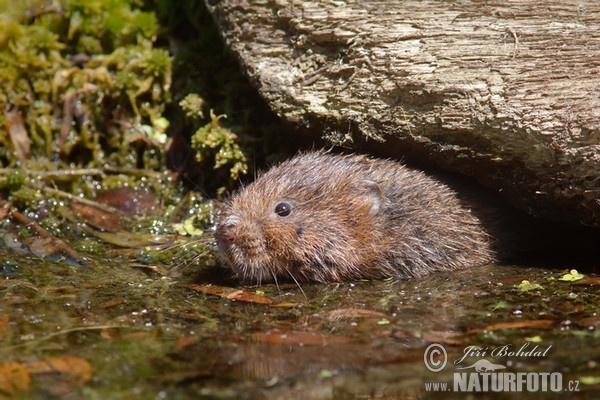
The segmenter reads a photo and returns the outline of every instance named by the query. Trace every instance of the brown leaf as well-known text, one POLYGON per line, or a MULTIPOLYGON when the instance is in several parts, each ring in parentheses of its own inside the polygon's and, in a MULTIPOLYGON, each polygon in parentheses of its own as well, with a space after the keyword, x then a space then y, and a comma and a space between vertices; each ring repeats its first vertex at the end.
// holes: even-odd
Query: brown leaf
POLYGON ((26 279, 20 279, 16 278, 14 279, 9 279, 0 281, 0 287, 21 287, 30 289, 36 292, 40 292, 39 291, 38 287, 28 280, 26 279))
POLYGON ((274 300, 265 296, 233 288, 214 285, 191 285, 193 286, 186 286, 191 289, 213 295, 219 296, 224 298, 259 304, 272 304, 274 300))
POLYGON ((43 360, 41 360, 26 362, 22 364, 26 371, 32 374, 57 374, 64 375, 69 378, 80 384, 87 382, 92 378, 92 367, 87 361, 79 357, 70 355, 63 356, 48 357, 43 360))
POLYGON ((487 331, 492 331, 504 329, 517 329, 533 327, 549 327, 556 322, 553 320, 526 320, 524 321, 519 321, 502 323, 492 324, 480 329, 474 329, 469 331, 469 333, 473 333, 487 331))
POLYGON ((5 336, 7 331, 8 331, 9 327, 10 320, 8 316, 0 316, 0 340, 4 339, 5 336))
POLYGON ((118 328, 111 326, 110 327, 106 327, 100 331, 100 336, 105 339, 110 340, 120 340, 122 336, 121 335, 121 330, 118 328))
POLYGON ((579 326, 585 329, 594 329, 599 326, 600 326, 600 316, 596 313, 594 313, 594 314, 580 320, 577 323, 579 326))
POLYGON ((88 265, 87 260, 67 244, 46 230, 37 223, 15 209, 10 212, 10 218, 19 223, 24 225, 44 240, 38 241, 33 240, 33 245, 35 250, 44 256, 55 255, 62 256, 66 256, 67 260, 74 264, 85 266, 88 265), (44 250, 44 246, 48 246, 48 248, 44 250))
POLYGON ((152 193, 127 187, 119 188, 110 189, 99 194, 96 198, 97 202, 110 206, 132 215, 150 215, 157 212, 156 196, 152 193))
POLYGON ((600 277, 594 276, 588 276, 586 275, 585 277, 581 279, 576 281, 570 282, 571 285, 599 285, 600 283, 600 277))
POLYGON ((6 201, 4 199, 0 199, 0 219, 3 219, 8 218, 10 210, 10 205, 6 205, 6 201))
POLYGON ((0 363, 0 395, 6 394, 12 398, 21 392, 26 392, 30 390, 31 379, 29 374, 25 368, 20 364, 16 362, 0 363))
POLYGON ((112 300, 93 306, 90 310, 95 312, 98 311, 107 309, 118 306, 126 302, 122 299, 120 298, 112 300))
POLYGON ((293 302, 289 302, 283 301, 283 302, 272 304, 269 305, 270 308, 293 308, 299 305, 298 304, 298 303, 293 302))
POLYGON ((38 237, 34 236, 27 239, 25 242, 26 245, 31 252, 38 257, 48 257, 54 254, 57 254, 61 252, 61 242, 56 240, 56 238, 52 237, 38 237))
POLYGON ((117 232, 123 227, 123 221, 121 217, 117 215, 90 205, 77 202, 71 202, 71 207, 72 211, 90 225, 98 229, 109 232, 117 232))
POLYGON ((26 161, 29 157, 30 153, 31 139, 29 138, 24 119, 20 114, 18 110, 12 110, 7 107, 4 112, 4 114, 11 141, 15 154, 20 161, 26 161))
POLYGON ((148 269, 162 276, 166 276, 168 273, 165 269, 158 266, 152 265, 146 265, 140 264, 138 265, 131 265, 132 268, 148 269))
POLYGON ((23 367, 30 375, 34 375, 36 381, 39 386, 52 397, 62 397, 76 390, 92 378, 92 369, 90 364, 85 360, 76 356, 66 355, 67 356, 48 357, 44 360, 39 360, 20 363, 23 367))
POLYGON ((174 350, 177 352, 181 352, 182 351, 188 347, 200 341, 200 337, 196 335, 192 336, 187 336, 182 338, 178 340, 174 346, 174 350))
POLYGON ((253 338, 259 342, 282 345, 317 346, 322 346, 330 344, 342 344, 355 342, 355 339, 351 337, 339 336, 329 336, 320 334, 303 332, 278 332, 270 333, 260 332, 254 334, 253 338))

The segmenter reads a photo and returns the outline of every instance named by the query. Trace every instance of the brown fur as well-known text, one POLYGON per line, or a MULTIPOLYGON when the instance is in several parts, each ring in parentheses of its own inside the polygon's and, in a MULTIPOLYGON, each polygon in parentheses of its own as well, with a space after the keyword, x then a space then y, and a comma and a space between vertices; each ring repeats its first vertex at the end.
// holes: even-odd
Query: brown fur
POLYGON ((393 161, 368 158, 364 156, 343 156, 320 152, 310 152, 298 156, 268 171, 233 197, 217 222, 216 237, 222 259, 245 278, 258 282, 291 278, 297 281, 318 281, 325 282, 387 277, 412 278, 434 271, 459 269, 494 262, 497 256, 492 238, 477 215, 475 203, 469 205, 445 184, 434 178, 393 161), (291 214, 281 217, 274 211, 277 205, 285 202, 291 206, 291 214))

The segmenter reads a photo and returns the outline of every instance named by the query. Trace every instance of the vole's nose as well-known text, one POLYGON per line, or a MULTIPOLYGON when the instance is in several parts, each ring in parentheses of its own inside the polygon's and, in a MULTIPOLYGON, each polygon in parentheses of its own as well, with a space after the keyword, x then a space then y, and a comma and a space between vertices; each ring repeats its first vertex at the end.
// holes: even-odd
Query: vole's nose
POLYGON ((240 220, 235 216, 227 216, 218 222, 215 233, 217 240, 221 241, 228 244, 231 244, 235 242, 238 235, 240 220))
POLYGON ((221 227, 217 229, 215 234, 217 238, 224 242, 226 242, 229 244, 235 242, 236 236, 235 229, 231 229, 231 227, 221 227))

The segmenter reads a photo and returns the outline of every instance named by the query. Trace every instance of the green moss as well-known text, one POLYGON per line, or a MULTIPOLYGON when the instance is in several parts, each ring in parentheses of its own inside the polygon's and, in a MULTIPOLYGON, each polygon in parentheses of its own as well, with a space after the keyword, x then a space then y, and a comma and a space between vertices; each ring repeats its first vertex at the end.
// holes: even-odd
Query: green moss
POLYGON ((204 116, 203 109, 205 105, 205 101, 198 94, 192 93, 186 96, 179 104, 186 113, 187 117, 195 121, 201 120, 204 116))
POLYGON ((15 169, 16 170, 9 170, 6 174, 0 175, 0 189, 8 189, 12 191, 16 190, 24 184, 26 179, 26 175, 23 171, 15 169))
MULTIPOLYGON (((140 146, 136 139, 142 141, 145 147, 154 149, 154 156, 161 159, 163 148, 145 137, 142 126, 160 118, 170 99, 171 69, 172 59, 166 50, 153 47, 159 27, 155 13, 142 11, 135 0, 69 0, 51 6, 46 1, 34 1, 15 7, 4 0, 0 5, 0 74, 0 107, 18 109, 25 122, 25 131, 31 141, 31 159, 42 157, 53 160, 55 169, 64 169, 75 166, 92 167, 107 163, 123 166, 140 166, 140 146)), ((16 165, 17 161, 10 152, 3 152, 1 161, 5 165, 16 165)), ((12 139, 7 130, 0 130, 0 141, 9 145, 12 139)), ((6 118, 2 116, 1 129, 7 126, 6 118)))
POLYGON ((220 125, 219 121, 224 115, 215 116, 211 109, 211 122, 198 129, 192 137, 192 146, 196 151, 196 159, 201 162, 208 158, 214 159, 214 168, 217 169, 227 165, 230 165, 230 175, 232 179, 237 179, 240 174, 246 174, 248 169, 247 161, 237 142, 237 136, 229 129, 225 128, 220 125))
MULTIPOLYGON (((157 45, 161 34, 178 28, 178 24, 196 23, 195 27, 201 34, 189 41, 202 47, 184 50, 177 65, 190 64, 181 70, 190 73, 196 66, 197 54, 213 49, 216 55, 208 55, 201 70, 223 75, 223 68, 217 67, 221 46, 206 26, 208 15, 205 8, 191 2, 183 4, 132 0, 31 0, 17 3, 7 0, 0 1, 0 110, 0 147, 0 195, 27 208, 35 209, 39 200, 40 179, 46 185, 66 192, 91 198, 99 191, 115 187, 129 186, 150 189, 157 193, 169 192, 165 200, 171 199, 174 186, 169 179, 154 179, 153 172, 165 170, 165 150, 170 120, 179 118, 167 113, 181 114, 182 109, 188 113, 189 126, 196 131, 192 144, 203 168, 228 169, 228 175, 235 180, 248 169, 246 159, 232 130, 221 125, 218 117, 212 114, 208 124, 204 117, 204 100, 198 95, 188 95, 181 104, 182 108, 170 107, 172 97, 180 99, 193 87, 200 88, 204 85, 187 78, 179 80, 191 83, 172 94, 173 59, 168 50, 157 45), (160 26, 155 9, 171 12, 172 19, 162 17, 168 26, 160 26), (19 153, 19 140, 28 145, 19 153), (109 168, 126 169, 124 173, 116 173, 109 168), (75 171, 72 176, 62 171, 75 171)), ((233 69, 228 67, 230 80, 233 69)), ((221 180, 227 175, 219 174, 221 180)))

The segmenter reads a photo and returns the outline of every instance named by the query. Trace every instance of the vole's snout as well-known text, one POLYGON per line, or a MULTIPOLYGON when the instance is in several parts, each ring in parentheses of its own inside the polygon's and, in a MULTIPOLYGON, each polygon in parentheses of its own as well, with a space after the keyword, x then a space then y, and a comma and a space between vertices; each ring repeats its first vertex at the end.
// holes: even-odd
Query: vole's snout
POLYGON ((228 216, 217 223, 215 234, 217 239, 220 244, 228 246, 234 243, 238 235, 239 227, 240 222, 238 217, 232 216, 228 216))
POLYGON ((236 235, 234 227, 230 226, 219 226, 217 229, 215 234, 218 240, 227 244, 231 244, 235 242, 236 238, 237 235, 236 235))

